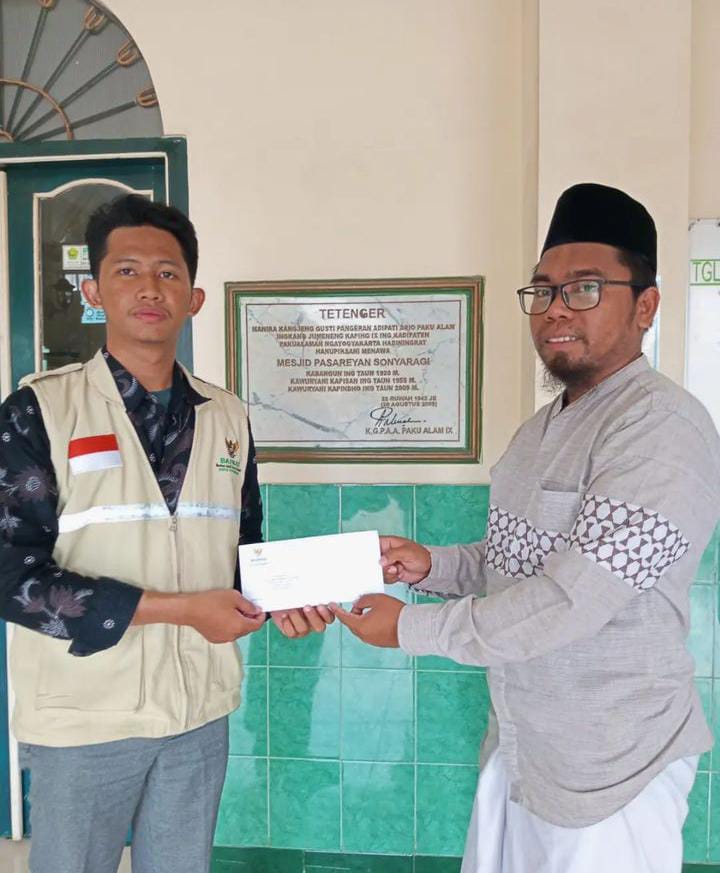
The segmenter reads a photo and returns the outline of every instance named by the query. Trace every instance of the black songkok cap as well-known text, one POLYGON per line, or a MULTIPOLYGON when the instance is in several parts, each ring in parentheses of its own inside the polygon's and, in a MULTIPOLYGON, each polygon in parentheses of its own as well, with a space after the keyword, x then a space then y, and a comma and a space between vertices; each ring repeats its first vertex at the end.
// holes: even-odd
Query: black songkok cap
POLYGON ((654 221, 643 205, 619 189, 593 183, 581 183, 568 188, 558 200, 542 250, 543 255, 549 248, 568 243, 592 242, 606 244, 644 256, 655 272, 657 268, 657 236, 654 221))

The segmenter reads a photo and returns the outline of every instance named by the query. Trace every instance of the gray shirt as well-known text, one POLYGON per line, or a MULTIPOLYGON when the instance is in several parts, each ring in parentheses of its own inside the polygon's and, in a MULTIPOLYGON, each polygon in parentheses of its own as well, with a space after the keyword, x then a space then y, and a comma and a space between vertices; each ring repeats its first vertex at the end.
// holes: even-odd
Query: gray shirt
POLYGON ((417 587, 448 599, 446 603, 405 606, 400 615, 399 644, 408 654, 445 656, 463 664, 486 665, 493 708, 484 753, 499 745, 511 784, 511 798, 549 822, 576 828, 602 820, 629 802, 672 760, 707 751, 713 744, 693 682, 694 664, 686 646, 689 624, 688 590, 720 513, 720 439, 708 414, 696 399, 639 358, 563 409, 560 397, 523 425, 492 472, 487 539, 472 545, 432 549, 432 573, 417 587))

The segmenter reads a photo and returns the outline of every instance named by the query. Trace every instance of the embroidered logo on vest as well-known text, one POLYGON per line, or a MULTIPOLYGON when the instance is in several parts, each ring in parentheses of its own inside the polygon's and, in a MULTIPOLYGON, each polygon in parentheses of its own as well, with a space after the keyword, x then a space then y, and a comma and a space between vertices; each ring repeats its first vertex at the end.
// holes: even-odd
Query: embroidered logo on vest
POLYGON ((234 459, 240 447, 239 441, 233 440, 226 437, 225 444, 227 452, 227 456, 221 456, 216 463, 216 468, 221 471, 227 471, 232 473, 236 476, 241 474, 243 467, 242 463, 234 459))

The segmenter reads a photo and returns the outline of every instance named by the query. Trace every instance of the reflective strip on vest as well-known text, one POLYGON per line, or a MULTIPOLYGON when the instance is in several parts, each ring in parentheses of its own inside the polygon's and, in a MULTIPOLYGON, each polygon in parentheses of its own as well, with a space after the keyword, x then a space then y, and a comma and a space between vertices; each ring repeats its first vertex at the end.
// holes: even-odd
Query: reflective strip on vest
POLYGON ((179 503, 175 512, 177 516, 183 518, 211 518, 219 520, 232 520, 239 524, 241 520, 241 512, 238 508, 234 507, 193 503, 179 503))
MULTIPOLYGON (((70 533, 91 525, 147 520, 170 519, 170 514, 166 504, 127 504, 96 506, 77 513, 63 513, 58 519, 58 534, 70 533)), ((241 517, 241 511, 235 507, 190 503, 182 503, 177 506, 176 515, 182 518, 207 518, 221 520, 232 520, 239 524, 241 517)))

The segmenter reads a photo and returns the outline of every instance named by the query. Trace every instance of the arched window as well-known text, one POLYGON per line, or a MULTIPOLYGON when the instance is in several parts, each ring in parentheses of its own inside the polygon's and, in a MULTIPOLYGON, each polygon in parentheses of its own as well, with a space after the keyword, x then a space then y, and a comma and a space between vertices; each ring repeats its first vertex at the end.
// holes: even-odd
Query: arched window
POLYGON ((162 135, 163 130, 159 106, 148 68, 133 39, 117 18, 100 3, 83 0, 0 0, 0 149, 2 142, 35 143, 81 139, 125 138, 162 135))

